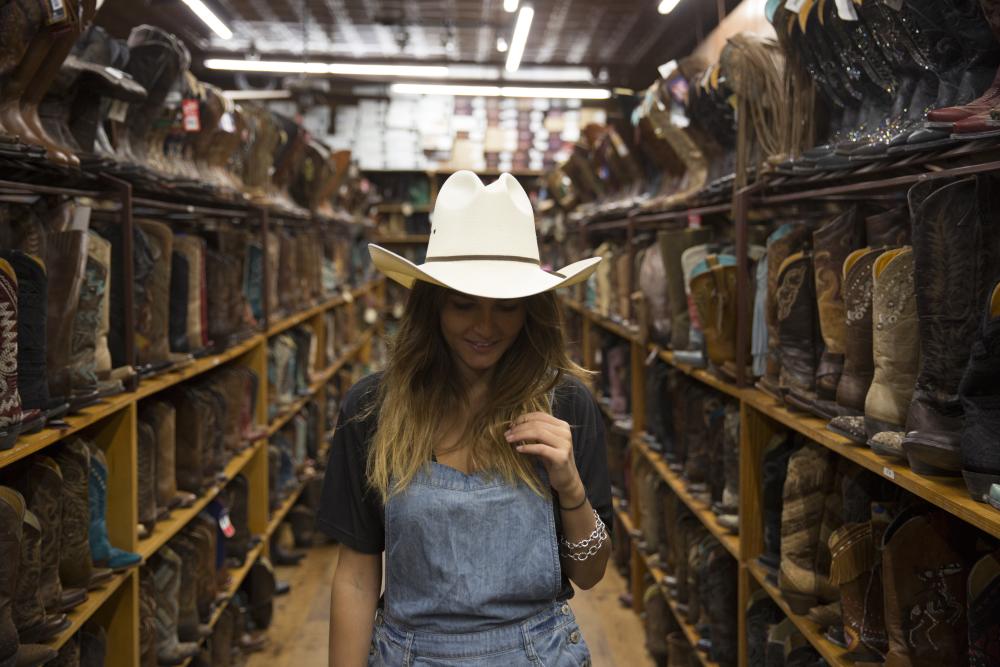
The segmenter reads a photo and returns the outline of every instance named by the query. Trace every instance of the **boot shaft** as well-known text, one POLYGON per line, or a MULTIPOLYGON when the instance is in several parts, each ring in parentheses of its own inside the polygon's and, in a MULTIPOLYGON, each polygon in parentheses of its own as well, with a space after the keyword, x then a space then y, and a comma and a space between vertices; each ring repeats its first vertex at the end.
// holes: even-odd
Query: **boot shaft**
POLYGON ((799 252, 787 257, 779 269, 776 293, 778 328, 781 362, 780 384, 782 388, 792 388, 807 392, 813 391, 818 360, 818 349, 819 342, 812 257, 809 253, 799 252))
POLYGON ((837 388, 837 403, 858 412, 864 411, 864 400, 874 375, 872 310, 873 290, 873 280, 872 267, 882 251, 865 248, 854 251, 848 256, 843 265, 843 293, 845 305, 845 350, 844 370, 837 388))

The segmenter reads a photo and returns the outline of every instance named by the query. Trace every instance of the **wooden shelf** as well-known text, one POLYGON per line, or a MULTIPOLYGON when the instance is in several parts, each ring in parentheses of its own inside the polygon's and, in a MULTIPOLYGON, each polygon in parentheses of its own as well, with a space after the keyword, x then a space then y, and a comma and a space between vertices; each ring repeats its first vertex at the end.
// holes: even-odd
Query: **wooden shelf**
POLYGON ((243 451, 234 456, 225 467, 224 474, 227 481, 214 485, 198 498, 191 507, 174 509, 167 518, 157 522, 152 533, 144 539, 139 540, 137 551, 142 557, 144 563, 161 547, 177 534, 214 499, 230 480, 240 473, 257 452, 264 444, 265 440, 261 439, 256 441, 243 451))
POLYGON ((301 480, 299 485, 284 499, 279 507, 275 510, 270 519, 263 539, 270 540, 276 530, 292 508, 305 488, 306 484, 312 478, 301 480))
POLYGON ((657 454, 644 442, 637 438, 632 438, 632 444, 650 463, 671 489, 710 532, 738 562, 740 558, 740 544, 738 535, 734 535, 719 523, 716 515, 711 509, 709 505, 697 499, 688 491, 687 486, 683 479, 673 471, 669 467, 665 460, 657 454))
POLYGON ((327 368, 316 374, 316 378, 310 386, 308 393, 292 403, 276 417, 271 421, 267 429, 269 438, 284 426, 309 403, 312 399, 330 380, 334 375, 357 355, 374 336, 374 329, 367 329, 349 349, 327 368))
POLYGON ((106 418, 133 403, 163 391, 180 383, 216 368, 244 354, 262 342, 262 336, 258 334, 219 354, 204 357, 173 371, 169 371, 142 381, 135 392, 126 392, 110 397, 65 418, 66 428, 46 428, 37 433, 19 438, 12 449, 0 453, 0 469, 33 454, 85 429, 106 418))
POLYGON ((628 511, 621 507, 621 503, 620 499, 612 497, 613 510, 618 519, 630 540, 634 540, 635 537, 640 534, 634 525, 628 511))
POLYGON ((87 591, 87 600, 66 614, 71 625, 65 630, 47 643, 46 645, 58 650, 90 619, 130 576, 134 576, 138 568, 132 568, 126 571, 112 575, 111 579, 98 589, 87 591))
POLYGON ((837 646, 824 637, 821 628, 806 617, 792 613, 790 608, 781 595, 780 589, 767 581, 766 572, 764 568, 753 560, 745 565, 759 585, 763 588, 810 643, 832 667, 853 667, 854 662, 846 657, 848 651, 837 646))

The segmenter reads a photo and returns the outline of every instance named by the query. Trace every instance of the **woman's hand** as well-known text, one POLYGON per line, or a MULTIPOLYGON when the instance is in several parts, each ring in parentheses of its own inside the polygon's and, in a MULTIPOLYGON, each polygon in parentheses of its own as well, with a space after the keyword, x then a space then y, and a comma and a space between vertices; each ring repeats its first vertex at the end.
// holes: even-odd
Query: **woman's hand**
POLYGON ((579 475, 574 456, 571 428, 568 423, 543 412, 532 412, 517 418, 505 435, 508 442, 514 444, 518 452, 537 456, 542 460, 548 475, 550 484, 560 498, 560 505, 572 508, 585 500, 585 489, 579 475))

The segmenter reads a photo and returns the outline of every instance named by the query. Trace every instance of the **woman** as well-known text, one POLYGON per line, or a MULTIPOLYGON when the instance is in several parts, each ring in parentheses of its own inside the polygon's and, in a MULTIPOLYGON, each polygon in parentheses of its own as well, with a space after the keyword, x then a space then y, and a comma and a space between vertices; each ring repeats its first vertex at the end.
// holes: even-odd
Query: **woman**
POLYGON ((419 266, 376 246, 369 246, 376 267, 411 290, 385 372, 361 380, 344 398, 325 479, 319 526, 341 544, 331 599, 330 665, 340 667, 368 665, 589 665, 589 653, 566 601, 574 594, 570 582, 587 589, 602 579, 610 550, 611 505, 602 420, 592 396, 578 378, 585 374, 566 354, 558 307, 551 289, 584 281, 600 259, 591 257, 553 274, 540 269, 531 204, 518 182, 508 174, 486 188, 471 171, 451 175, 437 196, 426 262, 419 266), (385 593, 380 605, 383 550, 385 554, 385 593))

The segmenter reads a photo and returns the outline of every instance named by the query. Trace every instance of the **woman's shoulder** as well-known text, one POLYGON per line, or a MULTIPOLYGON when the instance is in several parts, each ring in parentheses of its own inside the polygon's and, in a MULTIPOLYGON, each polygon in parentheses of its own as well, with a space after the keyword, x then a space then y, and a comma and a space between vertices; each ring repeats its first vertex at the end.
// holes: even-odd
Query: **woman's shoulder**
POLYGON ((555 410, 568 415, 586 416, 598 409, 594 396, 589 387, 578 377, 570 375, 564 375, 557 386, 555 392, 555 410))
POLYGON ((365 413, 376 399, 382 376, 382 372, 377 372, 368 375, 356 382, 345 394, 342 404, 343 415, 349 419, 365 413))

